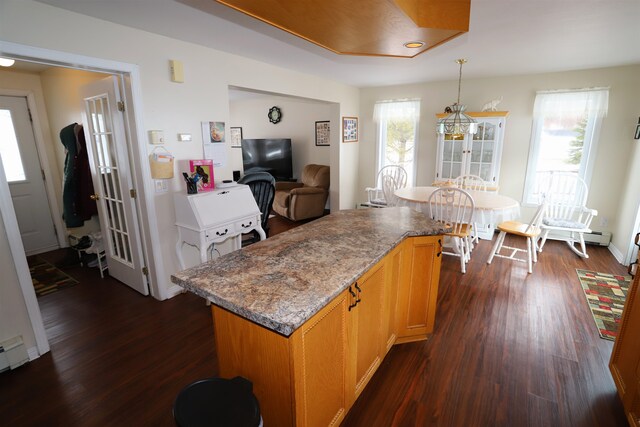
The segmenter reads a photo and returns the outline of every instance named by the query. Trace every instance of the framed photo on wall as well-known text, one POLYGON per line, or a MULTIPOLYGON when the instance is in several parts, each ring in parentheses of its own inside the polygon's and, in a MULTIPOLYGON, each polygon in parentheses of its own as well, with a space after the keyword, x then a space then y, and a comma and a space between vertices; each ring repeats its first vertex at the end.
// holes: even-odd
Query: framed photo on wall
POLYGON ((242 127, 230 127, 230 136, 231 146, 234 147, 240 148, 241 147, 242 135, 242 127))
POLYGON ((315 121, 315 146, 330 146, 330 121, 315 121))
POLYGON ((343 117, 342 122, 343 142, 358 142, 358 117, 343 117))

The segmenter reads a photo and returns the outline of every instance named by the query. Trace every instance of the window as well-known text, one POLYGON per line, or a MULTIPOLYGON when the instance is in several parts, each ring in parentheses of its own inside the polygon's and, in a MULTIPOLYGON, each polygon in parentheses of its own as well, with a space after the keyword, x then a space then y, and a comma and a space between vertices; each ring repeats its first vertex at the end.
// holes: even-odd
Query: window
POLYGON ((378 170, 385 166, 392 165, 402 166, 406 171, 408 176, 407 183, 410 187, 415 184, 416 170, 415 164, 416 154, 416 144, 420 111, 420 100, 403 100, 401 101, 383 101, 375 103, 374 112, 374 119, 378 125, 378 145, 377 162, 378 170))
POLYGON ((539 177, 548 176, 548 172, 557 171, 576 173, 589 184, 593 167, 596 148, 602 118, 606 115, 608 103, 608 89, 599 88, 570 91, 540 92, 536 95, 529 157, 523 199, 523 204, 538 204, 543 190, 543 180, 539 177))
POLYGON ((0 109, 0 153, 2 157, 2 162, 5 172, 7 182, 25 181, 26 177, 21 156, 13 122, 10 109, 0 109))

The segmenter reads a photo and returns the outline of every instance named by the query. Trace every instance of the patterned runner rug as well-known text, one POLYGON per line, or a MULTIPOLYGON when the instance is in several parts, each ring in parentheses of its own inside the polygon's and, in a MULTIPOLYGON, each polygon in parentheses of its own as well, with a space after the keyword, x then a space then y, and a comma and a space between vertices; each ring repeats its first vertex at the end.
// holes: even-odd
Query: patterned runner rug
POLYGON ((632 277, 628 276, 615 275, 578 269, 576 269, 582 287, 601 338, 614 341, 616 337, 626 297, 632 277))
POLYGON ((38 256, 29 256, 27 259, 35 291, 38 297, 55 292, 61 289, 76 285, 79 282, 54 266, 48 263, 38 256))

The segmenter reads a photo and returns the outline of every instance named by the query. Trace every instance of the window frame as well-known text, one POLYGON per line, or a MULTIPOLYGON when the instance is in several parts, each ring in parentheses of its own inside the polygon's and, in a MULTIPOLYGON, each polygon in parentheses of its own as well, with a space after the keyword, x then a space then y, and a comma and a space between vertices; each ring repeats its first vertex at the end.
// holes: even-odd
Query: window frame
MULTIPOLYGON (((414 122, 413 149, 412 172, 407 174, 407 186, 415 186, 417 178, 417 160, 419 145, 418 140, 420 116, 420 99, 402 99, 404 100, 380 101, 380 103, 398 104, 408 102, 418 102, 418 108, 415 116, 412 118, 414 122)), ((378 172, 383 166, 393 165, 393 163, 385 163, 384 160, 386 158, 385 153, 386 144, 387 140, 386 136, 389 119, 388 117, 381 117, 377 120, 376 163, 378 172)))
MULTIPOLYGON (((539 205, 539 198, 534 191, 538 170, 538 166, 540 147, 540 140, 543 129, 545 119, 544 115, 534 116, 533 118, 524 188, 522 196, 522 206, 527 207, 534 207, 539 205)), ((602 125, 603 115, 594 110, 590 110, 587 118, 587 122, 582 150, 582 158, 577 173, 589 186, 591 181, 599 139, 600 130, 602 125)), ((589 88, 584 90, 566 91, 567 94, 581 92, 590 92, 589 88)), ((543 94, 549 92, 540 92, 543 94)))

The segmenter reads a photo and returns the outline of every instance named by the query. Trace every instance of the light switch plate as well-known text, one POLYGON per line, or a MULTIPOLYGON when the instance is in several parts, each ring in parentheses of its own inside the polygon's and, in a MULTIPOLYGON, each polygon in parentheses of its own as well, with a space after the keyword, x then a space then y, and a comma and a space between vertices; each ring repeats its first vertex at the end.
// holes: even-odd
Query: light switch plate
POLYGON ((168 184, 167 180, 161 179, 163 180, 155 180, 155 193, 163 193, 168 192, 168 184))
POLYGON ((192 135, 188 133, 179 133, 178 136, 178 141, 183 142, 188 142, 192 141, 192 135))

